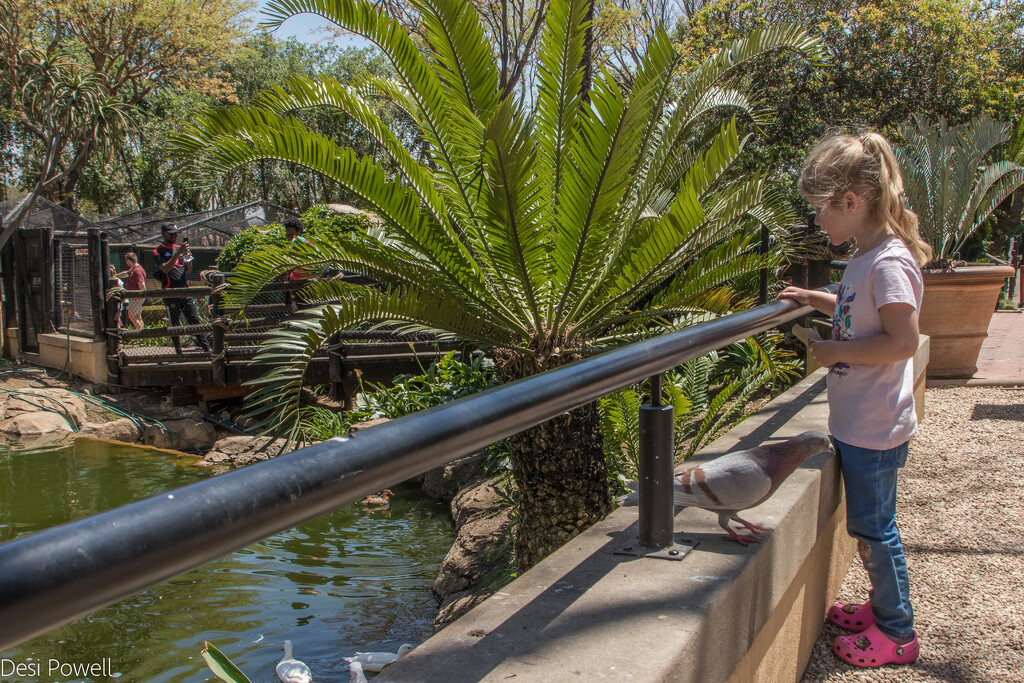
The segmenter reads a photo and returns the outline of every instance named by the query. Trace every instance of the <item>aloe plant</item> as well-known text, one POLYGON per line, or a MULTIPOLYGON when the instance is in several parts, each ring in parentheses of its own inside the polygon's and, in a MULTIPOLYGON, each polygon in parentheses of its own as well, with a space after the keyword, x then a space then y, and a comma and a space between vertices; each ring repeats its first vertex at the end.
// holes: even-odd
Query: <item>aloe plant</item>
POLYGON ((941 116, 932 124, 923 115, 915 114, 913 123, 902 127, 899 132, 907 143, 894 147, 902 171, 907 201, 919 218, 921 234, 933 247, 933 261, 924 267, 943 267, 952 259, 957 258, 966 241, 981 227, 1000 203, 1024 182, 1024 168, 1013 161, 999 158, 993 151, 1009 139, 1009 126, 982 114, 959 126, 949 126, 941 116))
MULTIPOLYGON (((421 52, 399 23, 365 0, 272 0, 265 6, 275 25, 302 11, 317 14, 377 44, 395 68, 395 81, 372 76, 352 87, 328 78, 297 78, 261 96, 255 107, 215 109, 177 135, 172 153, 195 180, 214 182, 241 165, 272 157, 309 168, 355 192, 382 222, 386 237, 358 236, 342 244, 317 239, 289 248, 268 248, 237 268, 231 304, 246 303, 277 275, 295 268, 333 267, 365 274, 382 285, 371 289, 335 281, 311 283, 302 295, 321 304, 306 320, 285 322, 253 362, 268 368, 249 397, 254 411, 270 411, 263 428, 301 441, 300 396, 303 373, 317 349, 338 330, 386 324, 464 339, 488 351, 503 382, 538 373, 595 353, 746 306, 750 302, 731 285, 741 277, 777 262, 777 254, 758 254, 757 239, 761 223, 779 232, 789 213, 762 173, 740 175, 734 167, 748 134, 742 129, 764 110, 729 82, 735 67, 767 51, 787 49, 819 61, 821 44, 797 27, 773 26, 751 33, 678 80, 679 57, 663 27, 654 33, 628 94, 607 73, 594 78, 591 90, 582 90, 587 0, 554 0, 549 6, 538 55, 539 89, 529 103, 501 89, 495 56, 472 2, 426 0, 418 4, 430 44, 421 52), (311 107, 333 107, 348 113, 391 157, 398 176, 309 129, 295 114, 311 107), (414 157, 376 114, 369 101, 378 96, 398 104, 416 122, 427 145, 424 157, 414 157)), ((513 472, 522 495, 516 557, 525 570, 611 509, 597 410, 592 404, 509 439, 513 472)))

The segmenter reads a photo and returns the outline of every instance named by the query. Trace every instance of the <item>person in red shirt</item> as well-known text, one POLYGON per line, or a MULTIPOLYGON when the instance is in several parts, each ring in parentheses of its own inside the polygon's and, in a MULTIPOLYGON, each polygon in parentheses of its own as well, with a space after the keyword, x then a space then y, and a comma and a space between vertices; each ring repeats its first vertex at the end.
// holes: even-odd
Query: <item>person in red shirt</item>
MULTIPOLYGON (((290 217, 283 220, 283 226, 285 230, 286 238, 290 244, 308 244, 308 240, 303 236, 304 226, 301 220, 297 218, 290 217)), ((287 280, 293 282, 309 278, 309 274, 301 269, 294 269, 285 276, 287 280)), ((285 292, 285 302, 293 313, 298 307, 296 292, 293 290, 285 292)))
MULTIPOLYGON (((126 270, 116 274, 117 278, 127 278, 126 290, 146 290, 145 282, 146 276, 145 270, 138 263, 137 255, 133 252, 128 252, 124 255, 126 270)), ((138 330, 144 329, 141 313, 143 299, 139 298, 128 299, 126 310, 126 314, 129 322, 138 330)))

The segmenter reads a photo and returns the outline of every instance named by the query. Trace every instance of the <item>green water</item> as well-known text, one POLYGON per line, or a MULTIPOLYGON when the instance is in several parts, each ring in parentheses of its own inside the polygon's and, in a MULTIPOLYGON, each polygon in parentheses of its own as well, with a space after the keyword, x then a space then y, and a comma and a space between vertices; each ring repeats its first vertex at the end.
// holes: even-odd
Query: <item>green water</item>
MULTIPOLYGON (((107 676, 80 678, 46 675, 51 661, 84 665, 108 659, 118 681, 195 682, 215 680, 199 655, 204 639, 216 644, 256 683, 277 680, 273 670, 285 638, 293 641, 296 657, 310 665, 316 681, 348 681, 346 655, 358 650, 395 650, 403 642, 420 643, 430 635, 436 604, 428 589, 454 537, 446 506, 427 498, 412 486, 394 489, 397 495, 389 509, 375 512, 354 504, 198 568, 3 653, 3 667, 39 665, 42 675, 19 676, 0 670, 0 681, 109 681, 107 676)), ((34 449, 0 443, 0 542, 206 478, 210 473, 191 464, 195 459, 81 439, 34 449)))

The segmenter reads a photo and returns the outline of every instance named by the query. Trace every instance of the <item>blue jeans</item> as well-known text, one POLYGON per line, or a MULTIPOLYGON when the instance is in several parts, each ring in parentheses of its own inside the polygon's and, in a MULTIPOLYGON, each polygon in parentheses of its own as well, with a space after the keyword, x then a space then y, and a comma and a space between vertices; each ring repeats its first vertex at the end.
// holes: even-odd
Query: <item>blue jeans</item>
POLYGON ((870 601, 878 629, 891 638, 906 639, 913 637, 913 612, 909 597, 909 581, 903 546, 895 519, 898 469, 906 464, 909 442, 888 450, 874 450, 857 447, 832 439, 840 456, 846 497, 848 533, 857 541, 859 553, 870 580, 872 591, 870 601))

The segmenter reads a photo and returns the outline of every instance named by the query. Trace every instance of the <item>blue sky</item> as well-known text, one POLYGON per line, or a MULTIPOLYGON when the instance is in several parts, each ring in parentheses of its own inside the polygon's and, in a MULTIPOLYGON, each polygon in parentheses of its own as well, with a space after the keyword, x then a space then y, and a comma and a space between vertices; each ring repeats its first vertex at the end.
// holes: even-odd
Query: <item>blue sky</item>
MULTIPOLYGON (((294 37, 301 41, 310 43, 327 42, 337 42, 341 45, 353 45, 361 47, 368 45, 367 41, 360 38, 350 37, 334 39, 318 29, 331 25, 327 21, 318 16, 308 14, 304 14, 290 18, 275 31, 275 35, 281 38, 294 37)), ((259 0, 254 22, 257 23, 263 20, 262 8, 266 4, 264 0, 259 0)))

